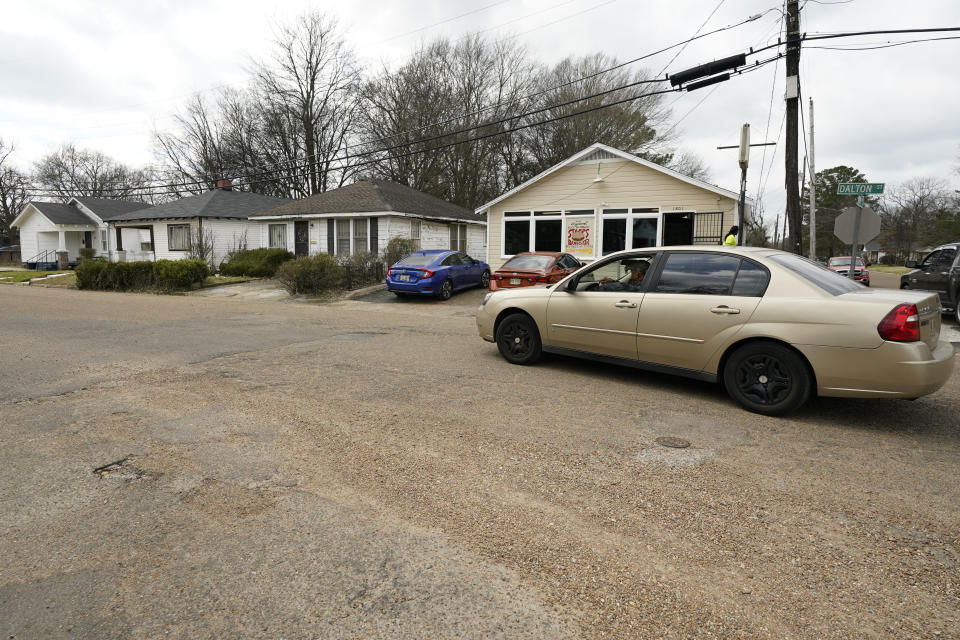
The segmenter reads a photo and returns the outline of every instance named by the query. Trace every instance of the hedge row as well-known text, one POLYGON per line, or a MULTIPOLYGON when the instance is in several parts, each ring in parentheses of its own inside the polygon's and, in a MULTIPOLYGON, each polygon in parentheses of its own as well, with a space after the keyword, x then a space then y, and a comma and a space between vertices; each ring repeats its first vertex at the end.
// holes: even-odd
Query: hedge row
POLYGON ((151 289, 157 289, 163 291, 174 291, 188 289, 195 283, 200 283, 210 275, 209 268, 204 260, 166 260, 134 262, 109 262, 102 260, 83 260, 76 268, 77 288, 82 289, 117 291, 137 291, 151 289))
POLYGON ((221 275, 236 276, 265 277, 274 277, 280 265, 294 258, 292 253, 283 249, 273 249, 264 248, 260 249, 238 251, 230 256, 228 260, 219 265, 221 275))

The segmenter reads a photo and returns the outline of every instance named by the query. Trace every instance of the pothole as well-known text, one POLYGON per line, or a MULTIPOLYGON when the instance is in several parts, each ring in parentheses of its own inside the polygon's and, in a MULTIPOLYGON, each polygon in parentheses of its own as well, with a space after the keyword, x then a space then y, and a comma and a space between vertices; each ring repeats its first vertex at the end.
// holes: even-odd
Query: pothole
POLYGON ((128 456, 94 469, 94 474, 101 478, 106 478, 126 480, 135 480, 143 477, 147 474, 134 466, 134 456, 128 456))

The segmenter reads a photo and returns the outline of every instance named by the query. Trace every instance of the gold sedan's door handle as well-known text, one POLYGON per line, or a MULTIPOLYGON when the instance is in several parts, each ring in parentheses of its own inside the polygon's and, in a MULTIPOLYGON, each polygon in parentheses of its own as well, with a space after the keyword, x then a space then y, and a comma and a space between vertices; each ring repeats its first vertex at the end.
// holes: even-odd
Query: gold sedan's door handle
POLYGON ((618 302, 613 306, 620 308, 636 308, 638 304, 623 300, 618 302))
POLYGON ((728 307, 726 305, 722 305, 709 310, 715 314, 739 314, 741 310, 737 309, 728 307))

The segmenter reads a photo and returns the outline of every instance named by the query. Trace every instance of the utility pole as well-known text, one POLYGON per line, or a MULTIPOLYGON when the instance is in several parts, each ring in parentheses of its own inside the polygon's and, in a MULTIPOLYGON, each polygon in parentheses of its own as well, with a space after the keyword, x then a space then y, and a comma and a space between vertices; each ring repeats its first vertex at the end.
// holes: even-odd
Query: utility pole
POLYGON ((810 138, 809 147, 810 182, 809 189, 810 206, 809 215, 810 240, 809 244, 811 260, 816 260, 816 180, 814 147, 814 104, 811 96, 809 100, 810 130, 809 135, 810 138))
POLYGON ((746 186, 747 184, 747 171, 749 163, 750 148, 758 146, 771 146, 777 143, 762 143, 750 144, 750 125, 745 123, 741 128, 739 145, 730 145, 717 147, 718 150, 735 148, 739 150, 738 159, 738 163, 741 170, 741 174, 740 195, 738 205, 738 213, 736 223, 739 230, 737 241, 737 245, 743 245, 745 241, 746 228, 747 222, 745 212, 746 186))
POLYGON ((787 0, 786 89, 786 127, 785 160, 786 216, 789 227, 790 246, 789 250, 798 255, 802 253, 802 238, 801 234, 802 222, 798 177, 798 114, 799 82, 800 37, 800 15, 799 0, 787 0))

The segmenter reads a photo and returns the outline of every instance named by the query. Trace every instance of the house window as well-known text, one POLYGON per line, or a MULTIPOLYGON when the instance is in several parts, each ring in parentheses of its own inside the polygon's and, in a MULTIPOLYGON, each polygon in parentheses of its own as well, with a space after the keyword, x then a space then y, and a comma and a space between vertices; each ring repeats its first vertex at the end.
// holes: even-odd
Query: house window
POLYGON ((353 253, 355 254, 365 252, 368 250, 368 218, 353 219, 353 253))
POLYGON ((661 215, 659 208, 633 208, 604 209, 602 213, 602 251, 603 255, 626 249, 635 249, 659 246, 659 237, 661 215))
POLYGON ((336 255, 350 255, 350 229, 351 219, 336 219, 336 255))
POLYGON ((287 224, 268 224, 269 244, 269 248, 273 248, 286 249, 287 245, 286 241, 287 237, 287 224))
POLYGON ((504 212, 504 255, 510 255, 530 251, 561 251, 563 242, 563 212, 558 210, 549 210, 545 211, 524 211, 504 212))
POLYGON ((410 220, 410 237, 413 242, 415 250, 419 250, 421 246, 421 220, 410 220))
POLYGON ((450 223, 449 228, 449 236, 450 242, 449 247, 451 250, 466 251, 467 235, 467 224, 450 223))
MULTIPOLYGON (((171 251, 187 251, 189 247, 191 231, 189 224, 173 224, 167 225, 168 237, 168 249, 171 251)), ((150 249, 143 249, 141 245, 141 250, 152 250, 152 246, 150 249)))
POLYGON ((100 237, 101 249, 104 253, 108 250, 107 243, 107 230, 100 230, 100 237))

